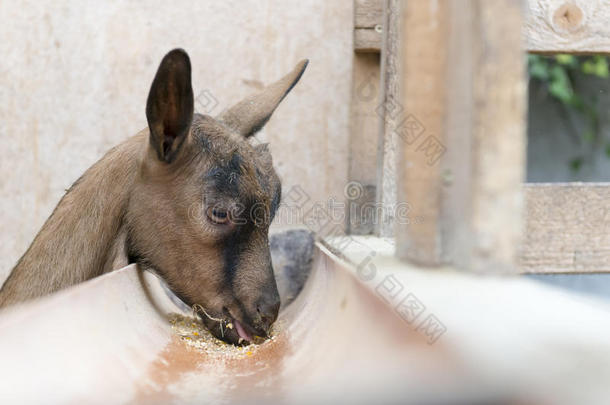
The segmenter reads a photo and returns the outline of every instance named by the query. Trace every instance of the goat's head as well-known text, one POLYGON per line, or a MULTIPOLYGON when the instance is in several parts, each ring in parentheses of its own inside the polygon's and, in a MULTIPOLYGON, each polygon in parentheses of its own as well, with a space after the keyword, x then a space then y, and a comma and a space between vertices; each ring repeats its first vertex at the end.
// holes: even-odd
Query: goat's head
POLYGON ((176 49, 167 54, 162 61, 152 84, 146 107, 150 136, 140 172, 130 199, 127 214, 129 254, 131 258, 153 268, 186 304, 197 308, 207 328, 216 336, 232 343, 251 340, 253 336, 265 336, 278 314, 280 302, 272 267, 268 242, 268 228, 280 201, 280 181, 272 166, 271 156, 266 145, 253 146, 247 139, 265 124, 279 103, 298 81, 308 61, 301 61, 292 72, 259 93, 240 102, 217 117, 195 114, 189 56, 182 50, 176 49))

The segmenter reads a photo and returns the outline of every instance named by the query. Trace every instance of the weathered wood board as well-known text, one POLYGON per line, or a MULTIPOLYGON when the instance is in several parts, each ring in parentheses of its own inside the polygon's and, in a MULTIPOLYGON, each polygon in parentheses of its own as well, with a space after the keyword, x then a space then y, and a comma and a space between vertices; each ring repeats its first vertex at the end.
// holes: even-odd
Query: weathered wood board
POLYGON ((527 16, 524 30, 526 41, 527 51, 541 53, 610 53, 610 3, 606 0, 528 0, 527 5, 527 16))
POLYGON ((372 52, 376 53, 380 52, 382 37, 383 6, 381 0, 354 0, 354 51, 363 53, 372 52))
POLYGON ((522 271, 528 273, 599 272, 610 272, 610 183, 555 183, 535 184, 524 185, 525 205, 526 203, 524 238, 520 254, 519 266, 522 271))
POLYGON ((378 29, 370 28, 356 28, 354 31, 354 50, 359 53, 380 53, 380 45, 382 41, 382 31, 378 29))
POLYGON ((379 54, 365 53, 355 53, 353 61, 351 106, 348 179, 349 183, 346 187, 351 187, 355 193, 344 192, 349 205, 345 212, 348 217, 348 232, 352 234, 371 234, 374 229, 374 219, 373 215, 367 215, 368 207, 373 207, 375 202, 377 156, 378 130, 379 117, 377 111, 379 105, 380 87, 380 71, 379 54))
POLYGON ((354 0, 354 28, 373 28, 378 25, 382 24, 383 10, 383 6, 381 0, 354 0))
POLYGON ((413 221, 395 224, 398 257, 412 262, 432 266, 447 264, 475 271, 514 271, 521 234, 521 191, 525 161, 525 82, 524 56, 519 29, 522 25, 522 10, 519 3, 512 0, 472 0, 469 7, 461 7, 459 2, 442 2, 424 1, 408 2, 402 19, 400 103, 405 112, 405 121, 394 131, 399 134, 397 168, 397 202, 410 204, 413 221), (420 130, 413 131, 412 121, 418 121, 420 130))
MULTIPOLYGON (((606 0, 527 0, 525 10, 526 18, 523 32, 527 51, 535 53, 610 53, 610 3, 606 0)), ((383 7, 382 0, 356 0, 355 5, 355 27, 357 32, 355 36, 354 49, 358 51, 379 52, 382 44, 382 36, 374 34, 372 28, 377 24, 381 24, 383 7)))

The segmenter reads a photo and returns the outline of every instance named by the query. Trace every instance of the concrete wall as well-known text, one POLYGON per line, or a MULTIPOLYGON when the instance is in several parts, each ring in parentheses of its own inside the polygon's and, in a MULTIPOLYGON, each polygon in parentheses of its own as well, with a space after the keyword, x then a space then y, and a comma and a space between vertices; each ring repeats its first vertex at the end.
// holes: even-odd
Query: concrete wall
POLYGON ((310 58, 310 64, 300 83, 278 109, 258 139, 270 142, 276 166, 287 190, 297 184, 314 200, 324 200, 330 195, 341 197, 347 174, 347 151, 352 52, 352 1, 300 0, 148 1, 48 1, 0 2, 0 140, 2 144, 0 187, 0 283, 25 250, 66 189, 109 148, 145 127, 145 101, 151 81, 162 56, 173 47, 183 47, 190 53, 193 69, 193 82, 198 110, 214 115, 252 91, 286 73, 302 58, 310 58))

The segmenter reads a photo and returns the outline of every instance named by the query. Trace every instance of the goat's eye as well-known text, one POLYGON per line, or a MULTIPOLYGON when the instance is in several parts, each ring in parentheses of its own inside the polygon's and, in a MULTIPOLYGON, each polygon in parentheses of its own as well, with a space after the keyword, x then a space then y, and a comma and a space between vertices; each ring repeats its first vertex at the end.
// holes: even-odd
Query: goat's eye
POLYGON ((227 210, 222 208, 216 207, 210 207, 207 211, 207 215, 209 219, 213 222, 217 224, 224 224, 228 222, 229 220, 229 214, 227 210))

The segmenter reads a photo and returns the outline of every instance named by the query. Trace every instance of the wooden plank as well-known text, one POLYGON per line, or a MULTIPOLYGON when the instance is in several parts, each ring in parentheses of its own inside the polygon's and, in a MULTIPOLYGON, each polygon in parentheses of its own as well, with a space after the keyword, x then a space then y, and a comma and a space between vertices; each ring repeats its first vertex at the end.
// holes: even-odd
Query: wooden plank
POLYGON ((382 25, 383 8, 382 1, 378 0, 354 0, 354 28, 373 28, 378 25, 382 25))
POLYGON ((373 232, 375 217, 370 214, 375 201, 378 129, 378 115, 376 111, 379 104, 380 77, 379 54, 367 53, 360 54, 356 53, 353 60, 350 130, 348 178, 353 192, 346 192, 349 206, 347 210, 348 222, 348 231, 352 234, 369 234, 373 232))
POLYGON ((526 184, 524 188, 526 209, 525 214, 525 235, 519 261, 521 271, 528 273, 603 272, 610 272, 610 183, 553 183, 549 184, 526 184))
POLYGON ((361 53, 379 53, 380 51, 382 39, 382 30, 377 29, 373 28, 356 28, 354 31, 354 51, 361 53))
POLYGON ((394 130, 399 124, 403 118, 403 109, 400 103, 398 91, 399 86, 400 62, 399 47, 398 43, 400 34, 401 6, 401 0, 384 0, 383 42, 381 56, 381 80, 380 103, 376 111, 379 115, 377 173, 377 192, 376 201, 383 209, 378 212, 375 231, 378 236, 390 237, 394 236, 394 229, 395 215, 397 211, 396 182, 397 136, 394 130))
MULTIPOLYGON (((449 13, 448 2, 441 2, 434 8, 431 1, 407 2, 404 12, 402 35, 400 45, 402 52, 402 69, 400 106, 405 110, 405 121, 411 116, 423 126, 424 131, 413 132, 405 125, 402 142, 398 147, 399 153, 397 200, 409 204, 414 214, 421 220, 415 223, 396 224, 397 252, 398 257, 423 265, 436 265, 441 263, 441 239, 439 235, 441 215, 441 202, 440 197, 441 175, 439 163, 429 164, 426 154, 420 152, 418 146, 426 134, 434 134, 444 142, 443 119, 446 112, 447 83, 445 79, 449 54, 449 13)), ((468 54, 459 59, 470 59, 468 54)))
MULTIPOLYGON (((607 0, 573 0, 569 1, 561 0, 526 0, 526 17, 524 33, 527 51, 536 53, 610 53, 610 11, 607 0)), ((371 29, 382 22, 383 0, 355 0, 354 28, 367 28, 371 29)), ((361 32, 356 35, 355 50, 364 49, 369 52, 379 52, 381 48, 381 36, 377 36, 371 31, 361 32)))
POLYGON ((525 143, 525 84, 524 55, 521 40, 522 12, 520 2, 512 0, 472 0, 466 8, 458 2, 430 1, 407 1, 402 24, 402 103, 405 113, 405 125, 416 120, 422 129, 417 132, 410 131, 411 125, 399 126, 396 130, 401 137, 398 163, 398 202, 409 204, 413 220, 396 224, 397 254, 400 258, 426 265, 450 264, 476 271, 514 271, 521 233, 521 186, 523 179, 525 143))
POLYGON ((525 34, 528 51, 540 53, 610 53, 610 8, 607 0, 527 0, 527 18, 525 26, 525 34))

